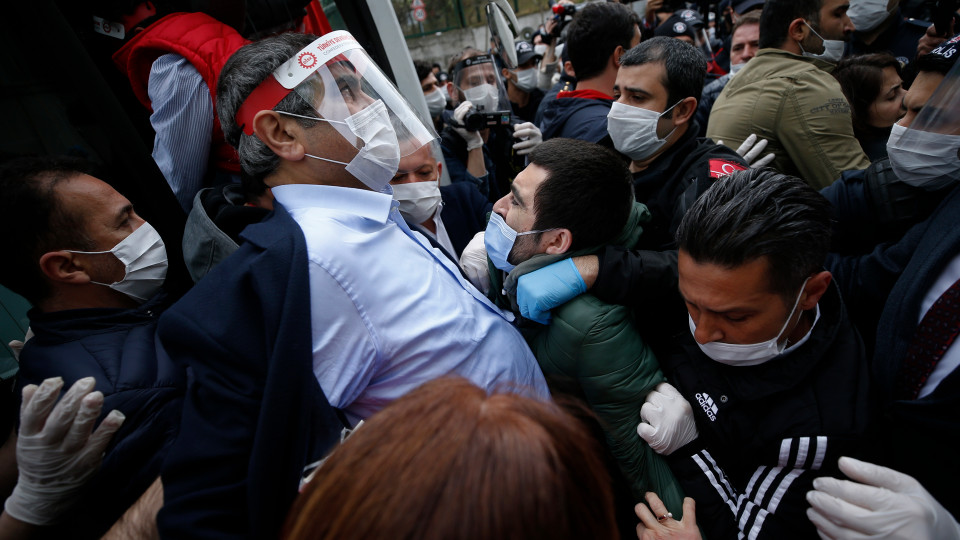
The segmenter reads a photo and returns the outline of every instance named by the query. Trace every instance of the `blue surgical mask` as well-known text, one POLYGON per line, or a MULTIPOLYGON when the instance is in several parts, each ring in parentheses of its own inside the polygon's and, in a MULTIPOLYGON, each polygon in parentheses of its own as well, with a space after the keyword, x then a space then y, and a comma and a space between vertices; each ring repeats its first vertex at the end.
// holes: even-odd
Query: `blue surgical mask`
POLYGON ((486 228, 484 239, 487 255, 493 263, 495 267, 505 272, 510 272, 516 267, 507 260, 517 237, 527 235, 545 232, 554 229, 535 230, 518 233, 510 227, 498 213, 493 212, 486 228))

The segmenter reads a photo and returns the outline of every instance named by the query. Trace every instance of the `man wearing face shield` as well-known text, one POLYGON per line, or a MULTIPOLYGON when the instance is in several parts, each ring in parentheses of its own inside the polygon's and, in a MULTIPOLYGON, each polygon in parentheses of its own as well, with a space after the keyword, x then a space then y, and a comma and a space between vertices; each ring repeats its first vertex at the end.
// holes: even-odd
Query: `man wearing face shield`
MULTIPOLYGON (((831 251, 841 255, 863 255, 873 250, 877 244, 899 241, 909 228, 928 217, 951 191, 955 182, 952 176, 955 157, 949 147, 938 143, 951 137, 929 134, 947 132, 925 126, 933 118, 940 125, 949 125, 951 119, 946 110, 927 109, 922 123, 917 123, 918 116, 955 64, 958 54, 958 38, 954 37, 931 53, 917 58, 912 67, 916 72, 915 80, 901 100, 901 118, 892 128, 886 143, 887 158, 876 161, 864 170, 845 172, 838 181, 823 189, 823 193, 837 209, 837 217, 831 251)), ((859 301, 852 309, 855 313, 860 310, 869 322, 861 327, 861 332, 871 344, 879 307, 859 301)))
POLYGON ((447 125, 441 134, 441 145, 451 182, 469 182, 492 201, 497 200, 514 175, 515 161, 519 161, 542 141, 540 130, 530 122, 514 123, 507 93, 501 83, 495 58, 469 47, 456 58, 450 69, 453 79, 446 84, 454 111, 443 115, 447 125))
MULTIPOLYGON (((960 274, 960 230, 957 226, 960 204, 960 63, 954 62, 949 72, 921 71, 903 100, 907 113, 888 143, 898 178, 922 189, 940 189, 942 201, 926 220, 914 226, 897 242, 880 245, 870 254, 856 258, 833 257, 828 264, 849 303, 861 305, 861 326, 874 324, 876 336, 872 369, 882 409, 882 420, 877 427, 874 461, 913 477, 924 487, 924 495, 911 494, 909 483, 886 487, 884 502, 858 514, 862 520, 843 511, 848 506, 833 504, 836 513, 818 506, 823 515, 839 523, 836 519, 851 520, 847 525, 885 537, 902 536, 902 531, 914 531, 914 537, 958 538, 960 530, 944 511, 960 516, 960 501, 954 481, 960 474, 952 443, 960 438, 956 412, 960 407, 960 351, 955 340, 960 324, 950 306, 955 306, 960 274), (894 521, 883 517, 907 501, 923 509, 921 514, 905 515, 897 513, 894 521)), ((954 59, 960 51, 960 35, 944 43, 933 55, 954 59)), ((880 490, 863 485, 837 497, 848 500, 859 491, 872 498, 880 490)), ((865 484, 880 485, 872 479, 858 479, 865 484)), ((920 58, 916 67, 931 66, 920 62, 933 60, 920 58)))
POLYGON ((800 177, 818 189, 828 186, 846 170, 867 168, 869 161, 854 136, 849 106, 838 83, 830 74, 834 62, 841 57, 845 41, 854 28, 846 14, 848 0, 769 0, 764 7, 760 20, 759 52, 725 87, 713 107, 706 132, 709 137, 737 148, 753 133, 769 141, 768 151, 776 156, 771 166, 783 173, 800 177))
POLYGON ((389 185, 401 161, 436 138, 350 34, 339 30, 321 37, 286 33, 242 47, 225 65, 218 86, 218 111, 228 140, 236 144, 244 170, 270 187, 275 200, 274 213, 261 223, 246 227, 241 248, 210 272, 162 319, 159 332, 166 351, 193 372, 180 433, 164 471, 165 505, 157 519, 162 535, 173 538, 247 537, 274 538, 303 478, 339 438, 342 426, 352 427, 422 382, 446 375, 460 375, 485 388, 512 384, 537 396, 548 396, 542 374, 508 313, 497 309, 462 277, 458 268, 403 222, 389 185))

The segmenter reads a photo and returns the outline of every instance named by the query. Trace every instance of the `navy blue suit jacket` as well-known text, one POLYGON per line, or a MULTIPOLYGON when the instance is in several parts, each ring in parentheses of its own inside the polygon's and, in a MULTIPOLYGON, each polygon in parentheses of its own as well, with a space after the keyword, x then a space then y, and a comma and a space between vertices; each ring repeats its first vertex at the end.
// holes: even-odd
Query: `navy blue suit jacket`
POLYGON ((876 344, 872 368, 876 389, 884 411, 884 418, 877 431, 877 460, 883 464, 916 477, 954 516, 960 516, 960 495, 955 486, 955 480, 960 477, 960 461, 956 460, 954 442, 960 439, 960 369, 955 370, 940 383, 932 394, 919 399, 898 400, 895 392, 902 365, 918 324, 921 303, 928 290, 944 269, 960 252, 960 186, 954 188, 928 219, 912 228, 896 243, 879 246, 868 256, 841 258, 831 256, 828 266, 849 303, 860 303, 878 315, 876 344))
POLYGON ((279 203, 266 221, 247 227, 241 236, 245 241, 238 250, 208 274, 160 319, 158 334, 171 358, 191 369, 192 375, 185 401, 180 434, 170 452, 162 474, 166 502, 157 519, 162 537, 182 539, 275 538, 296 494, 304 466, 319 458, 337 442, 343 424, 323 393, 312 370, 312 341, 306 244, 301 229, 279 203))

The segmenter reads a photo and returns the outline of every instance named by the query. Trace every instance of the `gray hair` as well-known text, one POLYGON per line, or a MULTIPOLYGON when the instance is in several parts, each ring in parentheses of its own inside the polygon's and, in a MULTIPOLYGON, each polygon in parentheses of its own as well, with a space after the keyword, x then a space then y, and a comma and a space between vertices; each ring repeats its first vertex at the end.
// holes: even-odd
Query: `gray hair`
POLYGON ((766 256, 769 265, 769 288, 791 303, 803 281, 822 268, 830 245, 831 227, 831 205, 822 195, 798 178, 778 173, 771 169, 750 170, 736 172, 715 182, 691 207, 682 220, 676 234, 678 247, 699 263, 713 264, 726 268, 734 268, 766 256))
MULTIPOLYGON (((237 149, 243 170, 260 182, 279 167, 280 159, 270 148, 254 135, 245 135, 235 119, 237 111, 253 90, 277 68, 318 37, 309 34, 285 33, 251 43, 237 50, 229 59, 222 70, 217 84, 217 114, 220 120, 225 139, 237 149)), ((306 102, 295 92, 291 92, 276 105, 273 110, 308 116, 315 115, 312 104, 306 102)), ((311 127, 316 122, 297 119, 305 127, 311 127)))

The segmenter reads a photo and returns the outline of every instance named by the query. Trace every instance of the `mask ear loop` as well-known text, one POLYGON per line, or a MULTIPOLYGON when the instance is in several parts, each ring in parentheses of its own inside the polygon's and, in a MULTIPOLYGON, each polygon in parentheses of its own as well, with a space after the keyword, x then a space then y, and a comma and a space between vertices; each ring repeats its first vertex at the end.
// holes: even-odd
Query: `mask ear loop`
MULTIPOLYGON (((330 123, 335 123, 346 124, 346 122, 336 120, 332 120, 316 117, 310 117, 284 111, 275 111, 278 113, 284 115, 298 118, 313 121, 320 121, 330 123)), ((306 153, 303 155, 316 159, 345 166, 349 163, 330 159, 306 153)))

